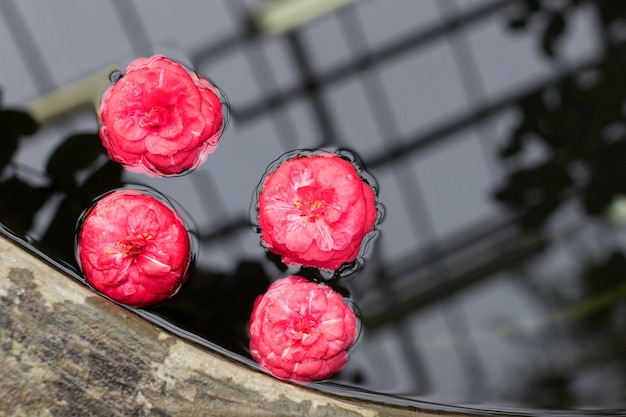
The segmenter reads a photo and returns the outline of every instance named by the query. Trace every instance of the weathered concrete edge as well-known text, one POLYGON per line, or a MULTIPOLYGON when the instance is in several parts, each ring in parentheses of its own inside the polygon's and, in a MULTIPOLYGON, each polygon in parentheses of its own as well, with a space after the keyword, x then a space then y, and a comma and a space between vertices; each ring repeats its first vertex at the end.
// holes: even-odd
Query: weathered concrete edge
POLYGON ((10 374, 1 376, 0 390, 6 394, 19 391, 31 393, 30 400, 14 395, 0 397, 0 411, 29 414, 29 404, 36 404, 40 415, 69 415, 65 396, 81 390, 77 403, 88 397, 88 409, 103 407, 117 407, 125 412, 132 410, 138 415, 248 415, 419 416, 442 415, 426 411, 402 409, 380 404, 333 397, 307 388, 285 383, 226 359, 215 353, 201 349, 156 327, 150 323, 104 299, 4 238, 0 238, 0 320, 6 327, 0 333, 0 342, 11 349, 1 349, 2 363, 9 364, 10 374), (63 355, 41 350, 49 338, 56 340, 63 355), (120 373, 120 367, 134 376, 129 382, 120 373), (72 369, 77 362, 86 364, 77 370, 72 369), (67 328, 62 325, 69 322, 74 326, 67 328), (67 346, 77 346, 73 351, 67 346))

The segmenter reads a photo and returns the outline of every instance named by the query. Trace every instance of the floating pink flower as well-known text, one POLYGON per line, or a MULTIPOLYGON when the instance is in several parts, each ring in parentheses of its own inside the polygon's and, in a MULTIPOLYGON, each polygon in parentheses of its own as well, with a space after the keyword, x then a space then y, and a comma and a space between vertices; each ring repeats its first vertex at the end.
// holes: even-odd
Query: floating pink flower
POLYGON ((139 58, 129 64, 125 74, 103 93, 98 114, 101 125, 99 133, 102 141, 111 159, 124 165, 127 169, 153 176, 177 175, 199 166, 216 147, 223 128, 224 116, 219 92, 215 86, 181 64, 160 55, 155 55, 150 58, 139 58))
POLYGON ((261 232, 261 239, 270 251, 282 256, 282 261, 287 265, 311 266, 327 270, 337 270, 342 264, 354 261, 358 256, 364 237, 374 229, 377 216, 374 190, 361 177, 351 162, 334 153, 322 152, 313 155, 301 156, 286 160, 275 171, 268 174, 262 183, 258 198, 258 222, 261 232))
POLYGON ((111 192, 100 199, 86 213, 82 219, 77 242, 77 253, 79 262, 86 279, 94 288, 114 300, 129 305, 139 307, 159 302, 168 298, 175 294, 186 279, 191 256, 189 235, 182 220, 172 208, 154 197, 134 190, 126 189, 111 192))
POLYGON ((289 276, 275 282, 268 288, 267 292, 256 298, 250 320, 250 350, 252 358, 259 363, 261 367, 280 379, 304 383, 316 380, 326 379, 343 368, 349 359, 347 351, 354 342, 357 335, 357 321, 353 312, 340 294, 332 290, 329 286, 308 281, 300 276, 289 276))

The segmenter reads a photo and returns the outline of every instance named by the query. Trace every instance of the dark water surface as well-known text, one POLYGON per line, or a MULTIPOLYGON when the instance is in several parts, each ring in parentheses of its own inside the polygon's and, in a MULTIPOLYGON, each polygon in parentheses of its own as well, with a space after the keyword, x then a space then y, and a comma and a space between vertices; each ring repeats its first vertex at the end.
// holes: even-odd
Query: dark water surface
MULTIPOLYGON (((626 408, 626 7, 624 0, 547 2, 529 1, 442 1, 432 8, 442 15, 435 25, 422 24, 415 18, 403 20, 402 5, 396 10, 367 0, 273 41, 257 40, 253 35, 226 37, 212 47, 182 53, 197 70, 215 82, 230 98, 231 122, 217 150, 200 169, 180 178, 153 179, 129 173, 108 160, 99 140, 93 110, 81 109, 37 123, 24 111, 23 100, 5 100, 0 110, 0 221, 3 233, 81 282, 74 255, 74 230, 79 216, 94 198, 112 189, 134 184, 151 187, 178 202, 197 226, 197 263, 187 283, 175 297, 155 307, 132 311, 181 336, 256 368, 248 353, 246 327, 253 300, 277 278, 297 272, 266 256, 248 215, 255 190, 267 166, 286 151, 327 147, 349 148, 363 160, 366 169, 379 184, 386 217, 360 271, 332 283, 358 306, 363 330, 344 371, 313 387, 334 393, 438 410, 460 409, 504 415, 623 415, 626 408), (363 24, 368 18, 392 15, 406 32, 392 36, 381 26, 363 24), (277 50, 291 61, 293 72, 275 68, 277 50), (345 40, 349 53, 342 53, 333 36, 345 40)), ((13 86, 0 79, 0 87, 9 97, 13 86)))

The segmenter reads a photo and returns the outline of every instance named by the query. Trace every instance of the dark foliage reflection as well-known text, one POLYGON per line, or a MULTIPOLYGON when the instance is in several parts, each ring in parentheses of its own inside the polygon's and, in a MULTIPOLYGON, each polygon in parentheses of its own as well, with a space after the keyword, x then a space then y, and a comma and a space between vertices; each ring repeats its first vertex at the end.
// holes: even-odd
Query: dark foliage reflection
MULTIPOLYGON (((508 25, 515 31, 535 30, 540 26, 537 42, 546 59, 556 64, 562 62, 563 54, 561 48, 571 30, 571 19, 578 9, 585 9, 594 15, 603 32, 601 56, 594 64, 569 73, 554 83, 529 92, 516 106, 520 117, 501 153, 504 162, 513 169, 493 196, 517 215, 522 229, 544 233, 572 201, 587 215, 604 225, 606 232, 612 227, 605 215, 626 193, 626 30, 626 3, 618 0, 595 1, 575 0, 560 2, 525 0, 518 3, 508 25), (525 157, 538 147, 543 156, 527 164, 525 157)), ((597 259, 587 255, 580 258, 579 273, 566 280, 568 287, 546 285, 527 278, 523 285, 547 311, 568 311, 553 318, 556 322, 537 333, 538 340, 516 340, 526 345, 530 356, 517 366, 517 389, 506 394, 511 400, 543 408, 569 409, 589 401, 606 404, 625 404, 626 325, 624 321, 626 261, 622 248, 608 236, 601 246, 610 249, 597 259)))
POLYGON ((507 144, 500 154, 511 164, 523 157, 526 150, 537 145, 546 151, 542 160, 513 172, 495 195, 497 199, 520 213, 521 223, 525 228, 540 228, 566 200, 576 197, 590 215, 602 215, 615 198, 626 193, 626 163, 626 104, 626 38, 611 34, 626 25, 626 4, 620 0, 590 1, 574 0, 563 2, 529 0, 518 2, 525 7, 511 21, 511 27, 521 31, 536 20, 546 22, 541 38, 542 49, 551 60, 558 60, 558 44, 566 34, 567 18, 573 14, 575 8, 585 6, 594 8, 593 13, 599 16, 605 35, 604 54, 596 64, 566 76, 553 85, 548 85, 526 95, 517 105, 521 117, 519 122, 512 131, 507 144))

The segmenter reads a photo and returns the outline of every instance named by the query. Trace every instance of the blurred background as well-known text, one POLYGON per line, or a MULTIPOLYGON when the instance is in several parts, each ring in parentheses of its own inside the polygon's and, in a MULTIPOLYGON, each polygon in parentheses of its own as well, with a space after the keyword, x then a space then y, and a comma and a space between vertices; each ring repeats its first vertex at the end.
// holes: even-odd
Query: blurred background
POLYGON ((359 155, 378 183, 385 216, 379 235, 360 272, 339 282, 361 311, 362 335, 344 372, 315 387, 347 395, 364 395, 401 404, 457 404, 494 409, 618 409, 626 407, 626 230, 626 2, 619 0, 223 0, 174 2, 138 0, 73 1, 1 0, 0 5, 0 138, 0 220, 7 231, 66 265, 73 265, 73 232, 79 214, 96 195, 128 182, 153 186, 182 205, 197 225, 199 252, 196 272, 179 296, 151 311, 246 360, 245 324, 254 298, 274 279, 289 273, 266 256, 250 224, 251 196, 269 164, 288 150, 326 147, 348 148, 359 155), (197 171, 179 178, 154 179, 126 173, 108 161, 99 142, 94 106, 112 68, 158 52, 185 61, 220 87, 230 100, 230 123, 216 152, 197 171))

